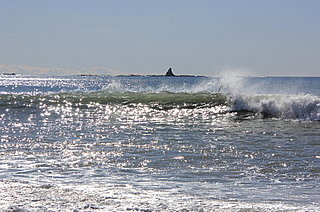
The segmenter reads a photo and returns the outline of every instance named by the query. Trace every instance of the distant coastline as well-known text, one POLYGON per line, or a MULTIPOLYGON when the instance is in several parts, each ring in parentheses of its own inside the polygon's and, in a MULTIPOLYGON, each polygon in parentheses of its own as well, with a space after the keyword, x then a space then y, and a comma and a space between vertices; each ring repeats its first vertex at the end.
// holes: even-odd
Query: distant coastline
POLYGON ((195 75, 176 75, 172 76, 160 75, 140 75, 134 74, 131 74, 127 75, 115 75, 113 76, 120 77, 205 77, 207 76, 195 75))
POLYGON ((117 76, 128 77, 206 77, 204 76, 188 75, 175 75, 173 72, 171 66, 167 71, 165 75, 137 75, 133 74, 129 75, 119 75, 117 76))
MULTIPOLYGON (((174 77, 195 77, 199 78, 212 77, 222 77, 220 76, 214 76, 194 75, 176 75, 172 76, 160 75, 150 75, 130 74, 121 74, 117 75, 103 74, 76 74, 72 75, 68 74, 64 75, 47 75, 39 74, 41 75, 33 74, 14 73, 10 73, 6 72, 7 73, 0 73, 0 76, 9 76, 7 77, 14 76, 30 76, 28 75, 37 76, 70 76, 89 77, 97 77, 101 76, 116 77, 169 77, 167 78, 174 77)), ((320 76, 280 76, 282 75, 276 76, 242 76, 240 75, 235 77, 254 78, 320 78, 320 76)))
MULTIPOLYGON (((85 77, 102 76, 119 77, 206 77, 208 76, 196 75, 176 75, 172 76, 160 75, 149 75, 131 74, 127 74, 113 75, 109 75, 91 74, 80 74, 76 75, 73 76, 77 76, 85 77)), ((24 74, 8 73, 0 73, 0 75, 5 76, 11 76, 22 75, 24 74)))
POLYGON ((13 73, 3 73, 0 75, 4 75, 13 76, 17 74, 13 73))

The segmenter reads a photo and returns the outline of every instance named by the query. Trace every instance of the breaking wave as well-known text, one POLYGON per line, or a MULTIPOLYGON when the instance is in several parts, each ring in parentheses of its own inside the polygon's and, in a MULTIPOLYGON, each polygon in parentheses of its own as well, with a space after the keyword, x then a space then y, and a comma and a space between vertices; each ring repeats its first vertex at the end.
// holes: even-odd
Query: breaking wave
POLYGON ((0 96, 0 108, 11 108, 34 107, 62 104, 69 104, 74 107, 85 107, 91 104, 116 104, 129 105, 133 106, 139 104, 145 105, 159 109, 186 108, 191 109, 221 106, 228 106, 226 112, 244 113, 257 115, 262 115, 263 118, 274 118, 272 117, 287 119, 312 120, 320 120, 320 98, 309 94, 289 95, 270 94, 266 95, 242 95, 230 96, 220 93, 190 93, 154 92, 141 93, 135 92, 118 92, 101 91, 97 92, 76 92, 45 95, 26 95, 8 94, 0 96))
POLYGON ((233 97, 232 102, 232 111, 248 111, 253 112, 256 114, 261 114, 264 118, 274 117, 286 119, 311 120, 320 120, 320 99, 318 96, 314 96, 307 94, 302 94, 298 95, 256 95, 246 96, 244 95, 233 97))
POLYGON ((258 90, 258 84, 252 85, 252 83, 244 82, 243 78, 229 76, 220 78, 219 80, 215 79, 200 82, 191 86, 187 84, 164 84, 154 85, 154 84, 139 86, 139 83, 130 84, 126 84, 118 80, 112 80, 100 90, 92 91, 82 91, 56 92, 43 94, 19 93, 6 93, 0 94, 0 109, 8 108, 12 109, 29 107, 38 108, 43 108, 52 105, 65 105, 82 108, 87 108, 96 104, 112 104, 132 106, 144 105, 161 110, 169 110, 175 108, 185 108, 189 109, 206 108, 221 106, 224 108, 219 113, 232 113, 259 118, 275 118, 305 120, 320 120, 320 99, 319 95, 305 94, 285 94, 280 92, 263 94, 264 90, 258 90), (252 88, 250 92, 248 83, 252 88), (252 92, 253 89, 256 93, 252 92))

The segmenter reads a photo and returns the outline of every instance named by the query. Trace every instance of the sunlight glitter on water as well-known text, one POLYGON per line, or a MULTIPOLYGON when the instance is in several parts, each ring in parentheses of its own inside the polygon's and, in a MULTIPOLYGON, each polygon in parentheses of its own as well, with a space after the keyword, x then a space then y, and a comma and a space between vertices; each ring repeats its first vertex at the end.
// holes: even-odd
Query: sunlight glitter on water
MULTIPOLYGON (((319 202, 319 171, 320 163, 318 151, 319 147, 319 124, 311 119, 317 107, 317 96, 299 95, 291 95, 283 101, 287 106, 301 112, 296 114, 303 120, 290 119, 291 115, 285 116, 264 116, 260 110, 261 103, 266 100, 270 102, 274 101, 274 96, 243 95, 226 97, 221 94, 197 92, 193 90, 188 93, 173 92, 172 85, 180 83, 172 80, 170 86, 158 84, 162 79, 145 79, 153 83, 145 88, 141 87, 142 78, 137 85, 134 78, 116 82, 110 94, 106 90, 82 91, 94 84, 94 89, 104 87, 93 80, 89 83, 83 80, 73 92, 62 91, 62 87, 39 90, 42 94, 33 95, 34 88, 25 87, 29 93, 8 93, 1 95, 0 102, 0 158, 0 184, 3 189, 0 195, 0 210, 21 204, 24 208, 51 210, 101 210, 158 210, 162 211, 197 210, 218 210, 236 211, 243 210, 272 211, 292 209, 312 211, 319 202), (310 110, 305 110, 304 105, 311 105, 310 110), (138 86, 142 92, 134 92, 138 86)), ((276 94, 276 98, 282 99, 286 96, 276 94)), ((80 81, 74 80, 69 89, 80 81)), ((180 87, 185 91, 188 86, 180 87)), ((186 82, 193 79, 182 79, 186 82)), ((111 81, 105 80, 104 85, 111 81)))

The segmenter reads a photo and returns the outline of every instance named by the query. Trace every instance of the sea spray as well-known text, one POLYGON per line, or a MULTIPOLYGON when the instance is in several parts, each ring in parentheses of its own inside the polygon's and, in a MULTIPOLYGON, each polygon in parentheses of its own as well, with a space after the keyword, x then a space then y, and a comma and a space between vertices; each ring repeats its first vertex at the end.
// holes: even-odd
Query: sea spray
POLYGON ((221 84, 220 90, 221 92, 226 94, 232 98, 234 96, 240 95, 241 91, 243 87, 244 83, 243 84, 244 77, 237 75, 240 73, 236 72, 226 71, 221 75, 220 82, 220 86, 221 84))
POLYGON ((304 84, 301 82, 294 84, 286 82, 281 84, 270 85, 266 87, 266 81, 259 82, 259 81, 252 84, 249 77, 241 77, 231 72, 225 72, 219 80, 221 87, 220 91, 227 96, 230 106, 230 110, 235 112, 240 111, 245 111, 263 115, 263 117, 275 117, 284 119, 307 120, 320 120, 320 97, 317 95, 299 93, 301 94, 288 94, 288 87, 290 87, 292 92, 296 92, 296 90, 304 84), (280 89, 284 86, 285 89, 280 89))

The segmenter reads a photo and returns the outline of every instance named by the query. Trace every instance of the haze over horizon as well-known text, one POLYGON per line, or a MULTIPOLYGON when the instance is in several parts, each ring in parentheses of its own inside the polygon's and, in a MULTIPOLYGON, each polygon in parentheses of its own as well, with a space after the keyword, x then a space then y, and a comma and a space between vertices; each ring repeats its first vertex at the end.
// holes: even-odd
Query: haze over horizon
POLYGON ((98 0, 86 1, 88 0, 48 1, 33 0, 25 1, 14 0, 10 1, 1 1, 0 14, 0 73, 11 72, 26 74, 94 74, 164 74, 169 67, 173 68, 174 73, 180 75, 184 74, 214 76, 226 70, 256 76, 320 76, 320 62, 319 58, 320 48, 320 1, 313 0, 303 1, 299 0, 267 1, 247 0, 243 1, 177 0, 136 0, 106 1, 98 0))

